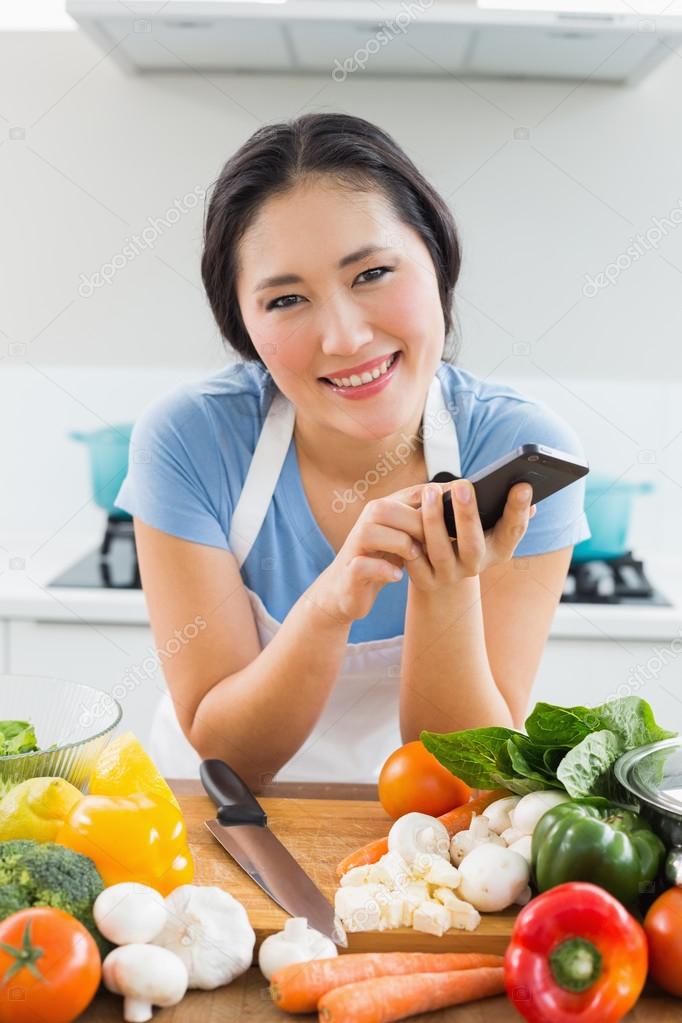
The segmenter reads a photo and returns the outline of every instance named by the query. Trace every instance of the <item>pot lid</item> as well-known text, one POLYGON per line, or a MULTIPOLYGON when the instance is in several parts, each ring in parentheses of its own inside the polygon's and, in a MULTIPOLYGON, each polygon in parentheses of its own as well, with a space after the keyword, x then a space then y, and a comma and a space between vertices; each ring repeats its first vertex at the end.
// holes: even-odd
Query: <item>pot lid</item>
POLYGON ((641 747, 624 754, 616 763, 614 769, 617 778, 625 788, 637 798, 655 807, 682 817, 682 737, 678 736, 641 747))

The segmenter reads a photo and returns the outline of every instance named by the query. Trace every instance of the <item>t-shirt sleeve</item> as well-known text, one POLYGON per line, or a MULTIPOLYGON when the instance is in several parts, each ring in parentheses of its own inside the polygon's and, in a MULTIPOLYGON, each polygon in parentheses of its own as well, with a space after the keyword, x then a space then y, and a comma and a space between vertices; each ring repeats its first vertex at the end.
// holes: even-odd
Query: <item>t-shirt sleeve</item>
POLYGON ((200 397, 180 393, 167 396, 153 403, 136 421, 131 436, 127 474, 116 496, 115 505, 149 525, 169 534, 194 542, 229 550, 226 534, 226 524, 230 521, 227 493, 220 467, 216 437, 209 411, 200 397))
MULTIPOLYGON (((515 549, 514 558, 549 552, 577 544, 590 537, 591 533, 584 508, 586 478, 583 477, 537 503, 535 515, 530 521, 525 535, 515 549)), ((587 461, 582 444, 575 430, 560 416, 543 403, 537 402, 528 409, 509 448, 513 449, 527 443, 534 443, 554 448, 574 456, 581 461, 587 461)))

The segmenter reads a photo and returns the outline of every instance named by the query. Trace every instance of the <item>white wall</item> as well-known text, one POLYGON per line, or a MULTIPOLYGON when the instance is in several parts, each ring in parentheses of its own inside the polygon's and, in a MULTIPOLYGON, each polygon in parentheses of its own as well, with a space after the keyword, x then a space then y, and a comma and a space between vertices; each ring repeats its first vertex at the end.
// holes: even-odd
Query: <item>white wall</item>
MULTIPOLYGON (((117 272, 112 282, 84 298, 78 288, 149 224, 148 218, 164 217, 176 201, 210 185, 228 156, 262 123, 290 118, 309 110, 342 110, 374 120, 392 133, 452 205, 463 240, 464 268, 457 299, 463 342, 459 362, 477 375, 530 383, 579 429, 594 467, 656 480, 661 504, 654 518, 656 544, 678 547, 682 490, 682 361, 680 291, 682 268, 682 229, 671 225, 647 253, 591 298, 584 293, 585 280, 625 254, 633 236, 645 233, 682 204, 682 57, 674 54, 637 88, 590 83, 350 77, 341 84, 326 76, 283 76, 188 73, 127 76, 78 32, 0 34, 0 376, 5 372, 2 448, 9 489, 34 485, 44 496, 45 521, 57 521, 59 501, 74 502, 58 491, 61 474, 83 454, 63 438, 66 428, 88 428, 131 417, 169 381, 216 368, 226 360, 200 282, 202 203, 165 229, 154 245, 117 272)), ((22 492, 0 506, 0 529, 11 529, 43 514, 22 492)), ((82 473, 77 494, 88 484, 82 473)))

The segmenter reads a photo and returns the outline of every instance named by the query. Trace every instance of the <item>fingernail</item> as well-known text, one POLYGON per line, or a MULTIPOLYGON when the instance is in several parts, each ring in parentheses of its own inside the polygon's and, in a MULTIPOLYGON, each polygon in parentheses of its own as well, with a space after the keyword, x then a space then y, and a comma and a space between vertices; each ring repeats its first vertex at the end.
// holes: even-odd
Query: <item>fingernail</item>
POLYGON ((468 482, 458 481, 455 485, 455 494, 459 502, 463 504, 469 503, 471 499, 471 487, 468 482))
POLYGON ((413 558, 417 557, 420 553, 420 549, 416 544, 412 544, 411 548, 410 549, 410 553, 413 558))
POLYGON ((437 488, 431 486, 427 486, 425 493, 425 500, 427 504, 433 504, 435 501, 437 496, 438 490, 437 488))
POLYGON ((522 504, 527 502, 530 498, 532 494, 532 490, 530 485, 526 484, 518 488, 517 499, 518 503, 522 504))

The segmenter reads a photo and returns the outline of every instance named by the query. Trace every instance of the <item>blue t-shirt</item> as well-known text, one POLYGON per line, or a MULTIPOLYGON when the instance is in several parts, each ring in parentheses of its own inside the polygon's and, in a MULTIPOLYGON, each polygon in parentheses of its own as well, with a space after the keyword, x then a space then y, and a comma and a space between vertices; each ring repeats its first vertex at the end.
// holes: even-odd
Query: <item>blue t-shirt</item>
MULTIPOLYGON (((117 506, 159 530, 187 540, 227 550, 232 513, 237 504, 267 411, 277 389, 271 376, 260 363, 239 362, 197 382, 188 383, 152 403, 138 419, 132 432, 128 472, 115 500, 117 506)), ((485 381, 449 363, 441 362, 437 372, 457 430, 462 476, 469 476, 524 443, 539 443, 585 458, 580 440, 571 426, 542 402, 525 397, 507 385, 485 381)), ((301 483, 293 437, 261 530, 241 570, 243 582, 260 597, 270 614, 281 622, 303 593, 336 556, 313 516, 301 483)), ((584 478, 540 502, 514 557, 534 555, 577 544, 591 535, 584 511, 584 478)), ((381 639, 403 634, 409 576, 404 572, 402 580, 383 586, 368 616, 353 623, 348 637, 351 642, 381 639)))

